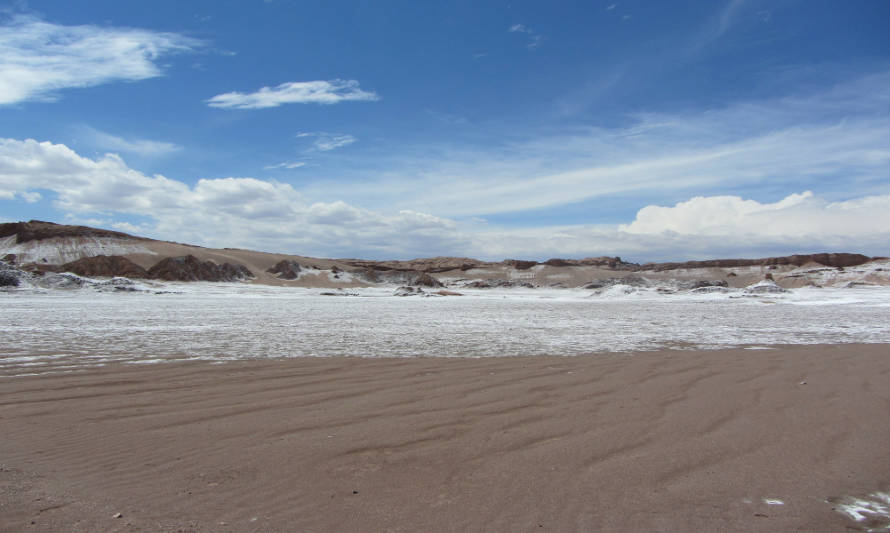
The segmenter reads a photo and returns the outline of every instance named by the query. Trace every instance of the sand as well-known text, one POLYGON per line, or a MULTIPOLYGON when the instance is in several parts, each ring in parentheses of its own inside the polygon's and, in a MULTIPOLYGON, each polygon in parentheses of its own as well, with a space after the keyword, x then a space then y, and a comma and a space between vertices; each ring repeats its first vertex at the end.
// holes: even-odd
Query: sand
POLYGON ((847 497, 861 497, 890 488, 890 345, 796 346, 767 350, 679 351, 570 357, 381 360, 332 359, 110 366, 81 373, 3 379, 0 383, 0 531, 840 531, 867 527, 834 509, 847 497))

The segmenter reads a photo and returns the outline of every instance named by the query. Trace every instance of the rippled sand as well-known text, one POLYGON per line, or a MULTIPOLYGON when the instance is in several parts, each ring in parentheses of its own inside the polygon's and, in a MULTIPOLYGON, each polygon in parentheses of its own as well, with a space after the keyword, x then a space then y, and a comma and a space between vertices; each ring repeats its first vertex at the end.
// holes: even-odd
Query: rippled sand
POLYGON ((371 359, 349 358, 177 363, 154 365, 112 364, 78 373, 9 378, 0 382, 0 531, 837 531, 881 523, 881 516, 866 515, 857 523, 843 505, 890 490, 890 344, 785 347, 765 350, 674 351, 588 357, 544 357, 371 359))

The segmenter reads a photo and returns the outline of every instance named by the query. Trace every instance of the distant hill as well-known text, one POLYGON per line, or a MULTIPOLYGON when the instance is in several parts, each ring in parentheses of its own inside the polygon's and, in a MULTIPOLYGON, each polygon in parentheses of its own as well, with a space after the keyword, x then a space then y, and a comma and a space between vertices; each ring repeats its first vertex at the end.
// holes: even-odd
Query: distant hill
POLYGON ((35 273, 68 271, 83 276, 106 277, 118 276, 175 281, 244 281, 277 285, 342 288, 386 284, 435 286, 441 283, 472 283, 475 287, 546 286, 576 287, 597 284, 597 280, 622 280, 631 276, 658 279, 722 280, 733 287, 763 279, 767 273, 786 285, 813 283, 814 276, 823 279, 828 270, 863 266, 877 259, 860 254, 842 253, 799 254, 787 256, 749 259, 740 258, 679 262, 637 264, 606 256, 577 259, 553 258, 542 262, 517 259, 489 262, 463 257, 437 257, 398 261, 316 258, 229 248, 215 249, 145 238, 111 230, 33 220, 0 224, 0 256, 6 263, 35 273))

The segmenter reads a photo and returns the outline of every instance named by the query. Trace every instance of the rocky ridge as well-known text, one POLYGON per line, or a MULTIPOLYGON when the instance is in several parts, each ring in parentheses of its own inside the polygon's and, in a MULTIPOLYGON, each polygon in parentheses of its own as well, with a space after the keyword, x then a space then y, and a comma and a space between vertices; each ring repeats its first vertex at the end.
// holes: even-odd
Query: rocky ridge
POLYGON ((96 238, 105 237, 138 240, 149 240, 144 238, 134 236, 121 232, 82 226, 62 225, 50 222, 31 220, 27 222, 4 223, 0 225, 0 238, 5 237, 15 236, 18 243, 55 238, 78 237, 87 237, 96 238))

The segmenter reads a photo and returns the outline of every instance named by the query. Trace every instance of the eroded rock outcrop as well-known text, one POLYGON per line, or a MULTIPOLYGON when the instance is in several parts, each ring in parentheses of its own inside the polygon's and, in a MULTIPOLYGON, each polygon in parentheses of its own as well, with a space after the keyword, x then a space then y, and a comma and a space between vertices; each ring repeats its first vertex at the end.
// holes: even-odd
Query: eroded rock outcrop
POLYGON ((31 221, 0 224, 0 237, 16 236, 16 242, 21 243, 52 238, 69 237, 108 237, 122 239, 145 240, 142 238, 133 236, 125 233, 82 226, 63 225, 37 220, 29 220, 31 221))
POLYGON ((629 263, 624 261, 618 256, 613 257, 603 256, 601 257, 590 257, 582 259, 572 259, 552 258, 547 260, 543 264, 554 267, 575 266, 592 266, 606 269, 621 270, 635 270, 640 266, 635 263, 629 263))
POLYGON ((366 270, 381 271, 390 271, 438 273, 456 270, 464 271, 487 264, 485 262, 475 259, 459 257, 434 257, 402 261, 377 261, 355 260, 344 260, 343 263, 352 266, 357 267, 362 271, 366 270))
POLYGON ((217 264, 211 261, 201 261, 192 255, 177 257, 170 257, 162 260, 148 270, 148 277, 167 281, 211 281, 215 282, 228 281, 241 281, 255 277, 244 265, 227 263, 217 264))
POLYGON ((29 275, 27 273, 14 267, 5 261, 0 261, 0 287, 19 287, 24 279, 29 275))
POLYGON ((272 267, 266 270, 269 273, 276 274, 279 279, 288 280, 294 280, 298 279, 301 271, 301 267, 298 262, 291 260, 281 260, 272 267))
POLYGON ((62 265, 62 270, 82 276, 91 277, 115 277, 138 278, 148 278, 148 273, 145 269, 126 258, 121 256, 114 256, 98 255, 100 256, 87 257, 62 265))
POLYGON ((512 259, 506 259, 502 263, 513 268, 517 270, 526 270, 535 266, 538 264, 536 261, 531 261, 512 259))
POLYGON ((368 268, 351 271, 350 274, 361 280, 371 283, 384 283, 399 284, 407 286, 435 288, 445 287, 440 281, 426 272, 414 271, 388 270, 379 270, 368 268))

